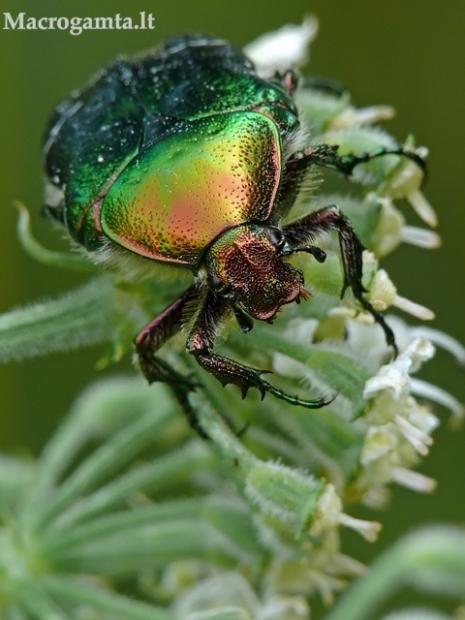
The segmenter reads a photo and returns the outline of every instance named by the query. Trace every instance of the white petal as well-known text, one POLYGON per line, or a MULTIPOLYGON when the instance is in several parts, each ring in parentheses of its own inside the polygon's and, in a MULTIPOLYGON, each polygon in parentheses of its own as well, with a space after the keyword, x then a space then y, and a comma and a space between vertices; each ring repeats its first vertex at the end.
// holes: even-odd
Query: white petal
POLYGON ((318 501, 318 505, 315 518, 309 530, 310 534, 315 536, 319 536, 324 532, 336 527, 339 522, 342 509, 342 501, 335 489, 334 485, 330 483, 326 487, 324 491, 321 495, 318 501))
POLYGON ((402 486, 418 492, 429 493, 435 489, 436 485, 436 481, 433 479, 414 471, 399 467, 395 467, 392 471, 393 480, 402 486))
POLYGON ((363 397, 369 399, 377 395, 377 393, 383 390, 388 390, 391 396, 394 400, 398 400, 402 397, 408 395, 411 387, 411 380, 408 373, 418 370, 423 362, 430 359, 434 355, 435 351, 434 347, 426 338, 415 338, 399 356, 393 361, 381 367, 376 375, 367 380, 365 386, 363 397))
POLYGON ((395 109, 389 106, 375 106, 357 109, 352 106, 348 106, 331 121, 330 128, 332 131, 349 127, 375 123, 381 120, 390 120, 395 114, 395 109))
POLYGON ((357 560, 351 557, 341 553, 336 553, 333 557, 331 563, 331 570, 336 569, 338 573, 354 576, 360 576, 367 573, 367 567, 363 564, 357 560))
POLYGON ((366 434, 364 443, 360 458, 360 463, 365 467, 396 449, 398 442, 396 435, 393 431, 393 425, 389 423, 378 426, 371 426, 368 430, 366 434))
POLYGON ((401 227, 400 234, 401 239, 403 242, 427 249, 435 249, 441 246, 441 237, 436 232, 413 226, 405 225, 401 227))
POLYGON ((411 363, 409 370, 410 373, 415 372, 420 368, 422 363, 431 359, 435 353, 435 349, 431 342, 425 338, 421 337, 413 339, 399 357, 402 358, 409 358, 411 363))
POLYGON ((414 209, 421 219, 431 226, 436 227, 438 223, 437 217, 435 212, 430 204, 426 199, 422 193, 417 189, 412 191, 407 194, 407 198, 410 203, 414 209))
POLYGON ((438 403, 451 410, 454 418, 454 424, 458 424, 463 420, 465 413, 464 406, 453 396, 444 390, 436 386, 422 380, 416 379, 411 379, 412 393, 423 397, 438 403))
POLYGON ((425 320, 433 320, 435 317, 434 312, 427 308, 423 306, 398 295, 396 295, 392 304, 398 308, 420 319, 425 320))
POLYGON ((425 433, 429 435, 439 426, 440 422, 438 417, 433 414, 426 408, 419 405, 414 398, 409 398, 409 405, 407 416, 408 421, 417 428, 422 430, 425 433))
POLYGON ((416 427, 400 415, 396 415, 395 421, 399 429, 403 435, 413 446, 417 452, 423 456, 425 456, 429 453, 428 446, 432 445, 433 439, 420 429, 416 427))
POLYGON ((372 281, 370 291, 370 299, 377 309, 383 310, 387 307, 395 303, 397 296, 397 291, 395 286, 387 273, 384 269, 379 269, 376 273, 372 281))
POLYGON ((377 393, 383 390, 388 390, 394 400, 399 400, 402 396, 407 394, 410 390, 410 378, 408 375, 408 370, 410 366, 410 359, 398 357, 395 361, 380 368, 379 373, 366 381, 363 397, 369 399, 377 395, 377 393))
POLYGON ((419 326, 421 327, 414 327, 410 328, 410 333, 414 336, 424 336, 432 342, 451 353, 456 358, 457 362, 463 366, 465 366, 465 347, 457 340, 451 336, 439 330, 427 327, 419 326))
POLYGON ((340 524, 356 531, 368 541, 373 543, 377 538, 382 526, 379 522, 373 521, 367 521, 354 518, 344 513, 341 513, 339 519, 340 524))
POLYGON ((395 115, 395 109, 390 106, 385 105, 383 106, 374 106, 363 108, 356 110, 355 115, 355 124, 370 124, 375 123, 381 120, 388 120, 392 119, 395 115))
POLYGON ((307 600, 302 596, 292 596, 273 594, 267 596, 263 605, 256 616, 257 620, 279 620, 283 618, 301 619, 303 620, 309 617, 309 610, 307 600))
POLYGON ((338 587, 338 581, 328 575, 321 572, 315 572, 312 576, 319 594, 325 606, 329 607, 334 604, 334 595, 333 593, 335 589, 339 590, 343 588, 338 587))
POLYGON ((389 503, 391 494, 389 489, 383 485, 376 486, 371 486, 364 495, 362 499, 362 504, 368 507, 373 509, 380 510, 386 508, 387 504, 389 503))
POLYGON ((245 47, 244 52, 257 66, 258 70, 285 70, 294 66, 304 66, 308 60, 308 48, 309 44, 315 37, 318 30, 318 20, 313 16, 307 16, 301 25, 286 25, 276 31, 263 35, 245 47))

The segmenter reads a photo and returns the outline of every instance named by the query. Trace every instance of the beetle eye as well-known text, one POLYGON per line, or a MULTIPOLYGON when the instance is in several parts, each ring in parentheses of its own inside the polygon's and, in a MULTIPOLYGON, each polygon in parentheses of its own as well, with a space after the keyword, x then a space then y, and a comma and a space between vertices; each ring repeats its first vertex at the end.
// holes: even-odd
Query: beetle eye
POLYGON ((212 291, 221 295, 227 295, 231 292, 231 288, 224 284, 224 283, 221 279, 214 275, 209 275, 209 285, 212 291))
POLYGON ((270 228, 268 232, 270 241, 275 245, 278 249, 283 247, 285 240, 284 236, 282 232, 279 228, 270 228))

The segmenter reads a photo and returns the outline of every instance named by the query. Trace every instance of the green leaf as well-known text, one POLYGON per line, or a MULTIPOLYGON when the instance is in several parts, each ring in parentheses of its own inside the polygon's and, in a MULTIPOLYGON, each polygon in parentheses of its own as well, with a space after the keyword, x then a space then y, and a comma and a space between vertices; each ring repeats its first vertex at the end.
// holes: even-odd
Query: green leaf
POLYGON ((115 304, 113 298, 114 282, 112 277, 103 276, 94 279, 78 289, 66 293, 56 300, 49 300, 0 315, 0 362, 4 362, 43 355, 51 352, 67 350, 111 340, 115 337, 115 329, 112 323, 112 315, 115 311, 115 304))
POLYGON ((373 617, 373 612, 395 592, 403 586, 411 585, 420 590, 430 593, 434 592, 461 597, 465 589, 465 533, 460 529, 448 526, 436 526, 423 528, 401 539, 376 561, 367 575, 355 583, 341 598, 335 606, 327 615, 325 620, 362 620, 373 617))
MULTIPOLYGON (((177 620, 175 615, 152 605, 146 603, 135 601, 111 591, 104 590, 100 587, 85 585, 65 576, 57 575, 45 575, 42 579, 43 584, 49 593, 67 602, 81 605, 86 604, 103 611, 116 614, 120 617, 130 620, 177 620)), ((50 620, 51 616, 46 619, 50 620)))

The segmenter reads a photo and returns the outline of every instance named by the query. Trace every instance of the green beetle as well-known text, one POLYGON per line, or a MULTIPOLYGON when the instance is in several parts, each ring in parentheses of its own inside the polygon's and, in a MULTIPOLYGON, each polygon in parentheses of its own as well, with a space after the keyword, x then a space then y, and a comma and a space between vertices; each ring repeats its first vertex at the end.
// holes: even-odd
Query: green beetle
POLYGON ((129 60, 118 60, 101 73, 88 88, 60 105, 51 121, 44 150, 47 178, 47 212, 67 227, 72 237, 90 252, 104 254, 107 261, 131 255, 142 260, 173 264, 193 272, 193 284, 140 333, 135 342, 141 368, 149 382, 161 380, 170 384, 183 401, 193 385, 154 353, 181 328, 186 312, 194 316, 186 347, 202 367, 223 383, 236 383, 244 393, 252 386, 291 403, 316 408, 328 403, 324 399, 304 400, 281 391, 262 378, 263 372, 212 352, 219 325, 234 315, 245 334, 253 327, 253 319, 271 322, 283 305, 308 297, 301 272, 283 259, 302 251, 323 263, 326 254, 312 243, 321 232, 336 231, 339 235, 345 281, 363 307, 371 313, 384 330, 388 344, 396 347, 392 330, 362 294, 362 247, 345 215, 335 206, 325 207, 285 226, 280 223, 295 201, 310 165, 324 166, 349 177, 356 165, 390 152, 407 156, 423 167, 425 162, 414 152, 405 152, 402 148, 382 149, 370 154, 338 156, 336 146, 324 145, 296 150, 295 145, 302 142, 298 112, 293 97, 300 81, 291 69, 268 80, 260 78, 250 60, 227 42, 200 35, 171 38, 154 52, 129 60))

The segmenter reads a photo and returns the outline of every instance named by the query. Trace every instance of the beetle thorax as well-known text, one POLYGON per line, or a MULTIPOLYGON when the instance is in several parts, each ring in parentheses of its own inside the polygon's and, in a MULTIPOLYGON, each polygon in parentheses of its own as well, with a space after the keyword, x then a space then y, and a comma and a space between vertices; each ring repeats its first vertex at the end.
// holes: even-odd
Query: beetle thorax
POLYGON ((260 320, 272 320, 283 305, 297 300, 306 294, 299 272, 279 256, 269 227, 250 224, 245 224, 228 230, 216 240, 208 250, 205 260, 211 286, 220 293, 227 296, 251 317, 260 320))

